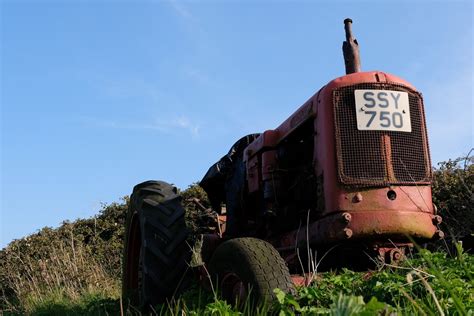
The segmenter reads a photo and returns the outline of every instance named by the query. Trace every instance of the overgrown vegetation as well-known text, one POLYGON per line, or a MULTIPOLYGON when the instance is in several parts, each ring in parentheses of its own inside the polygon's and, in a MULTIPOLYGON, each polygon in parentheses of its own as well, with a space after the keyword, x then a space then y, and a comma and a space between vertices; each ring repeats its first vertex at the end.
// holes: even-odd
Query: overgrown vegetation
MULTIPOLYGON (((474 175, 473 157, 469 157, 440 163, 438 168, 434 170, 433 197, 443 218, 442 229, 448 233, 450 243, 458 246, 450 248, 450 253, 422 251, 399 267, 388 267, 367 273, 358 273, 347 270, 341 272, 320 273, 312 287, 300 288, 294 297, 277 291, 278 302, 273 306, 267 305, 261 306, 259 311, 244 309, 244 315, 265 315, 271 310, 283 315, 306 314, 363 315, 389 315, 393 312, 404 314, 459 314, 474 313, 474 256, 461 252, 461 245, 451 242, 470 235, 474 230, 474 213, 473 209, 474 175)), ((94 314, 98 315, 126 313, 133 316, 140 313, 132 307, 121 304, 120 295, 122 246, 124 235, 124 223, 128 202, 127 196, 121 202, 103 206, 99 214, 93 218, 66 222, 56 229, 44 228, 34 234, 12 242, 0 252, 0 310, 7 314, 63 315, 68 314, 94 314)), ((156 307, 156 313, 177 315, 237 315, 241 313, 212 293, 194 287, 177 301, 156 307)), ((195 234, 215 229, 215 215, 208 211, 209 203, 204 192, 195 183, 182 193, 188 225, 195 234)), ((438 249, 446 249, 445 243, 438 245, 438 249)))
POLYGON ((464 253, 458 248, 459 252, 457 258, 448 258, 445 253, 434 253, 424 250, 413 258, 409 259, 399 266, 387 266, 380 270, 366 273, 354 272, 345 269, 342 273, 325 273, 320 276, 313 287, 303 288, 295 300, 300 306, 302 311, 309 311, 317 307, 330 307, 338 300, 338 295, 359 296, 366 302, 372 302, 369 308, 376 308, 380 311, 398 311, 404 314, 418 314, 423 312, 427 314, 439 314, 443 311, 449 314, 464 314, 469 310, 474 310, 474 272, 472 268, 474 264, 474 257, 464 253))
POLYGON ((121 263, 124 229, 124 218, 128 203, 128 199, 124 199, 122 203, 114 203, 103 208, 98 216, 88 219, 82 219, 72 222, 64 222, 58 229, 44 228, 36 233, 19 240, 15 240, 0 252, 0 303, 3 310, 31 312, 37 309, 37 307, 64 301, 79 303, 89 298, 93 301, 100 297, 118 298, 120 294, 120 285, 121 263))
POLYGON ((474 232, 474 164, 474 158, 471 154, 473 150, 465 157, 439 163, 437 169, 435 169, 432 189, 433 191, 433 201, 438 207, 439 212, 443 219, 441 226, 442 230, 446 232, 448 240, 458 240, 467 236, 474 232))

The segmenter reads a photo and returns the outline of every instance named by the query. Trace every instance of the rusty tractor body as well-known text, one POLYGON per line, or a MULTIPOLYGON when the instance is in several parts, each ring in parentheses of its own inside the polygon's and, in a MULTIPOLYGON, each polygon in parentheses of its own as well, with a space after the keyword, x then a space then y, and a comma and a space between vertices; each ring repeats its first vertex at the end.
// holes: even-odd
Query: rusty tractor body
MULTIPOLYGON (((239 140, 224 157, 211 167, 200 183, 207 193, 213 209, 219 215, 219 234, 203 235, 201 251, 204 266, 202 280, 207 280, 208 273, 218 281, 224 295, 232 300, 249 294, 243 289, 254 286, 257 297, 270 297, 272 285, 291 291, 288 279, 289 273, 300 274, 310 271, 319 255, 328 254, 325 264, 328 268, 344 266, 366 269, 368 263, 378 260, 392 263, 401 260, 414 242, 442 238, 443 233, 436 227, 441 221, 432 202, 431 191, 431 165, 422 95, 408 82, 393 75, 380 71, 360 72, 360 61, 357 41, 352 37, 351 20, 345 19, 346 39, 343 48, 347 75, 331 81, 318 91, 277 128, 246 136, 239 140), (242 268, 231 261, 241 261, 239 265, 252 266, 254 261, 264 260, 270 268, 242 268), (257 279, 259 274, 275 274, 272 269, 278 269, 283 277, 273 276, 262 281, 257 279)), ((300 284, 309 280, 295 277, 293 281, 300 284)))

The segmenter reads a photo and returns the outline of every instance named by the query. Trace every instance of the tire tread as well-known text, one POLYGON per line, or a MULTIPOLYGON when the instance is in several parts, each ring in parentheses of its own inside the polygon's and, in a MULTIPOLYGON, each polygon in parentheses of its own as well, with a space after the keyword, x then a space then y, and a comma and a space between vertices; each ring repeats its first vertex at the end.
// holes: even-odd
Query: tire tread
MULTIPOLYGON (((191 256, 191 252, 186 242, 189 233, 184 220, 185 211, 181 203, 182 199, 177 193, 177 188, 163 181, 147 181, 135 186, 131 195, 129 212, 127 218, 134 214, 138 214, 141 234, 141 263, 143 267, 142 285, 139 291, 142 298, 141 302, 131 302, 135 305, 139 305, 143 308, 163 302, 172 297, 175 293, 179 294, 186 286, 188 265, 191 256), (181 282, 184 276, 186 282, 181 282)), ((123 290, 124 296, 131 290, 127 288, 127 284, 123 284, 123 290)), ((124 262, 126 259, 128 249, 124 249, 124 262)), ((127 273, 126 267, 123 274, 127 273)))

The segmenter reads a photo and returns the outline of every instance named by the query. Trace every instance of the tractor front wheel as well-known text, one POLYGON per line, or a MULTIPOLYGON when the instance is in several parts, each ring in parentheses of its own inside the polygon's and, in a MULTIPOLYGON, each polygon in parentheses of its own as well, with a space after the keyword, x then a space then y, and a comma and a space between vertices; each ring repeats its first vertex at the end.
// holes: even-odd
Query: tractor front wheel
POLYGON ((253 303, 267 301, 271 301, 275 298, 274 289, 278 288, 287 293, 294 291, 294 287, 287 267, 284 261, 275 248, 267 242, 256 238, 236 238, 225 242, 217 248, 209 264, 209 271, 214 280, 217 285, 217 289, 228 302, 240 304, 248 299, 253 303))

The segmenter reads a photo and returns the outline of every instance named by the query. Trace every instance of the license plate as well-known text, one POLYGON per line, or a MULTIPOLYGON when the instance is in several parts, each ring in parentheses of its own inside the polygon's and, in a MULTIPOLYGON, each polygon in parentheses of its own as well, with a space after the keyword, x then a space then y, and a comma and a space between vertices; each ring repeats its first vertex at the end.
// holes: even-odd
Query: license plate
POLYGON ((410 113, 408 93, 406 92, 386 90, 355 90, 355 99, 357 126, 358 130, 375 130, 388 131, 411 132, 411 128, 410 113))

